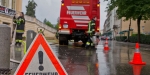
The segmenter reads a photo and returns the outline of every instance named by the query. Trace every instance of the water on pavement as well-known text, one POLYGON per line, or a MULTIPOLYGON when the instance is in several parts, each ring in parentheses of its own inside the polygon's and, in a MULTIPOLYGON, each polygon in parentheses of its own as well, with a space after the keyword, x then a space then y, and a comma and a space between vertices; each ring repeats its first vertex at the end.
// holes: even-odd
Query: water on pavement
MULTIPOLYGON (((97 49, 87 49, 80 47, 73 46, 73 42, 72 44, 71 42, 69 46, 67 46, 51 45, 51 46, 53 50, 56 54, 62 64, 66 70, 68 74, 69 75, 150 75, 150 58, 149 60, 150 54, 150 46, 148 47, 142 47, 141 46, 140 51, 142 58, 143 61, 146 62, 146 65, 141 65, 143 66, 137 65, 130 65, 129 62, 130 61, 133 59, 133 56, 135 48, 135 44, 132 44, 122 43, 114 41, 110 41, 108 42, 109 48, 111 50, 103 50, 104 46, 104 41, 100 41, 99 44, 98 46, 97 44, 97 49), (137 68, 132 68, 135 67, 137 68), (139 73, 141 74, 138 74, 139 73)), ((14 55, 15 55, 14 59, 20 61, 22 58, 22 54, 21 50, 19 50, 15 49, 14 55)))

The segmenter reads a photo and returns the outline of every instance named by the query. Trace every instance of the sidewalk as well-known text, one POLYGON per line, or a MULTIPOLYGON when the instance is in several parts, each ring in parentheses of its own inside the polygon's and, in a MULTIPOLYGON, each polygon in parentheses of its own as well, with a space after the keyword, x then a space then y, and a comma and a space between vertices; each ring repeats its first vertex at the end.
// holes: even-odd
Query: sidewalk
MULTIPOLYGON (((124 42, 116 41, 118 43, 124 44, 135 45, 135 43, 128 42, 124 42)), ((140 44, 140 46, 145 47, 150 47, 150 45, 146 44, 140 44)))

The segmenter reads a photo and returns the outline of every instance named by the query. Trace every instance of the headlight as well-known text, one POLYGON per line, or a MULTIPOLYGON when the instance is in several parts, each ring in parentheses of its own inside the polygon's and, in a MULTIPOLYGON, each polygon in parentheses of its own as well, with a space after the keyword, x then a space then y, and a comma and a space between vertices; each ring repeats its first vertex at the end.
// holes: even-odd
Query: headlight
POLYGON ((68 28, 68 24, 63 24, 63 28, 68 28))

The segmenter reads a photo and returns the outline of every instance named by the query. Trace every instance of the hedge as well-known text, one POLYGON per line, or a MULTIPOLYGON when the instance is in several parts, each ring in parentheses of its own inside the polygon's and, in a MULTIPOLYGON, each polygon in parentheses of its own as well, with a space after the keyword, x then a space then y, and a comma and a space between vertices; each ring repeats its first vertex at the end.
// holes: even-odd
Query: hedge
MULTIPOLYGON (((147 35, 141 34, 141 39, 140 43, 143 44, 150 44, 150 35, 147 35)), ((130 42, 132 43, 136 43, 138 40, 138 35, 137 34, 133 34, 133 35, 129 37, 130 42)), ((124 40, 128 37, 126 36, 117 36, 116 39, 118 41, 126 41, 124 40)))
POLYGON ((124 40, 128 37, 126 36, 117 36, 116 39, 118 41, 126 41, 124 40))

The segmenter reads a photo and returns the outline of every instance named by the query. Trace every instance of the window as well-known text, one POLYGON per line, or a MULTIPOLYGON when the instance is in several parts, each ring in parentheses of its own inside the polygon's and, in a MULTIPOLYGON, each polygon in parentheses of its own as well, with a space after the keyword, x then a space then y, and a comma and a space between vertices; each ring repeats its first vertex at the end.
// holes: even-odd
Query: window
POLYGON ((6 6, 6 0, 1 0, 1 4, 2 6, 6 6))
POLYGON ((3 22, 3 24, 9 25, 11 24, 7 22, 3 22))
POLYGON ((9 0, 1 0, 1 5, 7 7, 9 7, 9 0))
POLYGON ((0 5, 2 5, 2 0, 0 0, 0 5))
POLYGON ((16 1, 14 0, 12 0, 12 9, 16 10, 14 9, 17 9, 15 7, 16 1))

